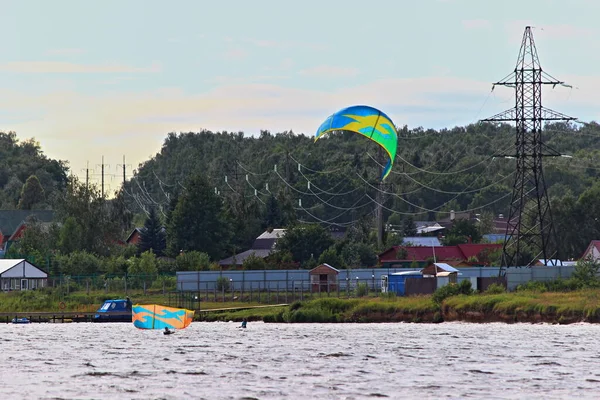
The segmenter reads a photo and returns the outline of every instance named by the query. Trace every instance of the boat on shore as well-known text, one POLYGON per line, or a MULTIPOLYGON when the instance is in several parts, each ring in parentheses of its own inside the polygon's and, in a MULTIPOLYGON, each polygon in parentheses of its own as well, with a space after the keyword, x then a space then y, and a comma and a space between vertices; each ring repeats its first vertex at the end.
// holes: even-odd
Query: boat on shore
POLYGON ((102 306, 98 309, 92 319, 93 322, 132 322, 132 304, 128 297, 127 299, 106 300, 102 306))

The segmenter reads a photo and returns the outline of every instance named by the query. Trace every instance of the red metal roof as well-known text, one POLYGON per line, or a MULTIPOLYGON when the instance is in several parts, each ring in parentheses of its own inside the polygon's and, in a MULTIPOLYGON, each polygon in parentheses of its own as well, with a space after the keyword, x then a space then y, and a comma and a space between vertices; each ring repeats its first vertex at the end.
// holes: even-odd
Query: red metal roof
POLYGON ((401 261, 397 259, 397 253, 400 248, 404 248, 407 253, 407 257, 401 260, 408 261, 425 261, 430 258, 435 258, 437 262, 456 260, 468 260, 469 257, 476 256, 482 251, 486 249, 495 250, 502 248, 502 244, 463 244, 455 246, 435 246, 431 247, 419 246, 395 246, 387 250, 379 255, 380 261, 401 261))
POLYGON ((463 254, 466 260, 471 257, 476 257, 484 250, 488 249, 492 251, 502 248, 503 244, 486 244, 463 244, 457 245, 463 254))

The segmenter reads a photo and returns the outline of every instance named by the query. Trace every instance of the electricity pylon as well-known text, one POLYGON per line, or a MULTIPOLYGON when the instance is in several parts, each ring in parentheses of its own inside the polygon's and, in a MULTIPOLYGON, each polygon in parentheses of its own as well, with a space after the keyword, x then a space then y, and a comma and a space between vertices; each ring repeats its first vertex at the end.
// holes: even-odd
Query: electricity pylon
POLYGON ((544 72, 540 64, 531 29, 528 25, 524 33, 516 66, 513 72, 493 86, 507 86, 515 89, 515 107, 483 120, 487 122, 502 122, 515 121, 516 128, 515 154, 508 156, 516 158, 516 172, 506 230, 506 235, 503 247, 502 266, 530 266, 535 259, 543 259, 547 261, 558 258, 556 234, 553 224, 549 201, 543 174, 542 159, 548 156, 561 156, 561 154, 544 144, 542 138, 542 129, 545 121, 567 121, 576 119, 542 106, 542 85, 555 85, 569 86, 544 72))

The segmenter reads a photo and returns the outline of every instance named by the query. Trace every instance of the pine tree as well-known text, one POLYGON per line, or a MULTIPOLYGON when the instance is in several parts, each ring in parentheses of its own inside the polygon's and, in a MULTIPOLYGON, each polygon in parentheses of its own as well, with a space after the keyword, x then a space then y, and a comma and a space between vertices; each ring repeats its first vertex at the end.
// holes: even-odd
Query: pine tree
POLYGON ((165 230, 154 208, 150 208, 149 214, 140 233, 140 241, 138 244, 138 254, 141 254, 151 249, 156 256, 162 256, 166 247, 166 235, 165 230))
POLYGON ((21 194, 20 200, 18 204, 18 209, 28 210, 32 209, 34 205, 41 202, 45 200, 44 190, 39 180, 36 175, 30 175, 27 179, 22 189, 21 194))

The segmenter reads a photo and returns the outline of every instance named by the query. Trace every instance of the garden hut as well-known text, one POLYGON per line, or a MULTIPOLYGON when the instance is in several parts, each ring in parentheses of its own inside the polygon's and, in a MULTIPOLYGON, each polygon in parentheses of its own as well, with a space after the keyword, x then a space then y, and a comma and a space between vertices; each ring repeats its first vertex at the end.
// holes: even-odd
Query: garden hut
POLYGON ((437 286, 438 288, 447 284, 452 283, 457 283, 457 278, 459 274, 459 270, 453 267, 446 263, 433 263, 420 271, 424 275, 434 276, 437 280, 437 286))
POLYGON ((336 291, 338 287, 338 277, 339 271, 328 264, 324 263, 309 271, 309 274, 312 292, 327 292, 336 291))

